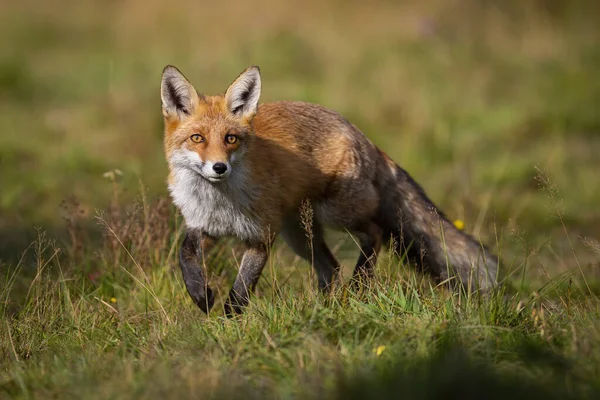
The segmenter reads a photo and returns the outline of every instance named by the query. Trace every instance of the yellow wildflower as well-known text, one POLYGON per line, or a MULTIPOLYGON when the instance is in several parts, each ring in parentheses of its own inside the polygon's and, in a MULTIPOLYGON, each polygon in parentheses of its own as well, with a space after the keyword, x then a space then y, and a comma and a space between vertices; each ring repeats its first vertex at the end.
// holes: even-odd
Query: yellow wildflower
POLYGON ((458 219, 454 221, 454 226, 459 230, 463 230, 465 225, 463 220, 458 219))
POLYGON ((379 356, 381 355, 386 348, 386 346, 382 345, 380 346, 378 346, 375 350, 376 355, 379 356))
POLYGON ((116 303, 117 301, 118 300, 114 297, 111 297, 110 300, 111 303, 116 303))

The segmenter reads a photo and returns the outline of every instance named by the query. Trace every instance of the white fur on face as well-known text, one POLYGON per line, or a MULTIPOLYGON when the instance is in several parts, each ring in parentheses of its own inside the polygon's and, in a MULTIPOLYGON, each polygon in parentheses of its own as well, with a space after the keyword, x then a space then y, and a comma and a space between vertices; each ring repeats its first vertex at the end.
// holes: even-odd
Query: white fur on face
MULTIPOLYGON (((226 173, 218 174, 213 169, 215 162, 202 160, 197 152, 185 149, 181 149, 175 152, 174 152, 169 161, 170 161, 171 165, 177 168, 188 168, 196 172, 209 181, 215 183, 221 182, 227 179, 232 174, 232 165, 228 160, 224 161, 227 167, 226 173)), ((234 157, 232 155, 232 162, 234 157)))
POLYGON ((188 227, 198 229, 212 236, 218 237, 225 236, 236 236, 243 240, 260 240, 264 235, 264 230, 258 216, 254 213, 252 205, 258 196, 258 188, 250 188, 248 181, 248 177, 245 170, 239 165, 234 173, 228 164, 227 178, 218 181, 210 180, 208 176, 217 175, 212 169, 213 163, 203 162, 195 151, 179 150, 169 158, 173 174, 173 179, 169 189, 175 205, 180 209, 188 227))

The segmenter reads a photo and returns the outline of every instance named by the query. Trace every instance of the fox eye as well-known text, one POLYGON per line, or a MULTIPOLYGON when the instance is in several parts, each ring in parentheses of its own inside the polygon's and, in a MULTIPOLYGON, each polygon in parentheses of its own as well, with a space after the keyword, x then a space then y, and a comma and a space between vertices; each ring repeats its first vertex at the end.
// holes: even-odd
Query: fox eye
POLYGON ((234 135, 230 134, 228 134, 225 136, 225 140, 227 144, 234 144, 238 141, 238 137, 234 135))
POLYGON ((204 139, 201 135, 197 134, 195 134, 190 137, 190 139, 195 143, 200 143, 204 141, 204 139))

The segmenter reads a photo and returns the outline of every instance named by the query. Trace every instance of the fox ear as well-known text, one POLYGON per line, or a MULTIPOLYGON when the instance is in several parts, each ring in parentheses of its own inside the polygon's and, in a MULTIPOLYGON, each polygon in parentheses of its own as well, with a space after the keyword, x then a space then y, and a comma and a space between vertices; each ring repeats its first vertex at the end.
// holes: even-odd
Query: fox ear
POLYGON ((236 117, 251 118, 256 114, 258 107, 258 103, 261 91, 261 80, 260 71, 257 66, 251 66, 244 71, 240 75, 228 88, 225 95, 225 99, 228 110, 236 117))
POLYGON ((177 117, 180 119, 190 115, 198 104, 198 95, 195 89, 184 76, 176 67, 169 65, 163 69, 161 84, 161 95, 163 115, 167 118, 172 118, 177 117))

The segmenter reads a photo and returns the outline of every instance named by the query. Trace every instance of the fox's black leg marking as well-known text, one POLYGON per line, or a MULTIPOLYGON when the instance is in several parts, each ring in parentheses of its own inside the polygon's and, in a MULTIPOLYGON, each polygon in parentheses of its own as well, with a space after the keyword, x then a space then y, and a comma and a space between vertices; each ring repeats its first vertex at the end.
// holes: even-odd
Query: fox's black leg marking
POLYGON ((319 240, 314 242, 315 251, 315 269, 317 273, 319 289, 324 293, 328 293, 339 276, 340 266, 337 260, 328 247, 323 237, 320 237, 319 240))
POLYGON ((253 291, 259 279, 268 258, 269 252, 270 244, 259 243, 261 244, 252 244, 244 253, 239 271, 233 286, 230 292, 229 297, 224 306, 225 314, 228 316, 241 313, 244 306, 248 305, 250 292, 253 291))
POLYGON ((187 230, 180 252, 180 265, 183 277, 188 293, 199 308, 206 313, 211 309, 214 303, 214 294, 208 286, 205 277, 205 258, 212 247, 214 243, 214 239, 196 230, 187 230))
POLYGON ((286 219, 281 234, 286 243, 293 249, 296 254, 313 264, 315 270, 317 275, 319 289, 324 292, 328 292, 331 288, 333 283, 337 278, 339 273, 340 267, 335 257, 328 248, 324 238, 322 225, 315 219, 313 220, 311 233, 312 239, 312 246, 307 238, 307 234, 301 224, 299 217, 291 216, 286 219))
POLYGON ((370 223, 365 229, 357 233, 360 244, 360 253, 353 275, 353 285, 356 287, 362 283, 366 283, 373 275, 373 270, 377 261, 377 257, 381 247, 382 241, 382 230, 374 223, 370 223))

